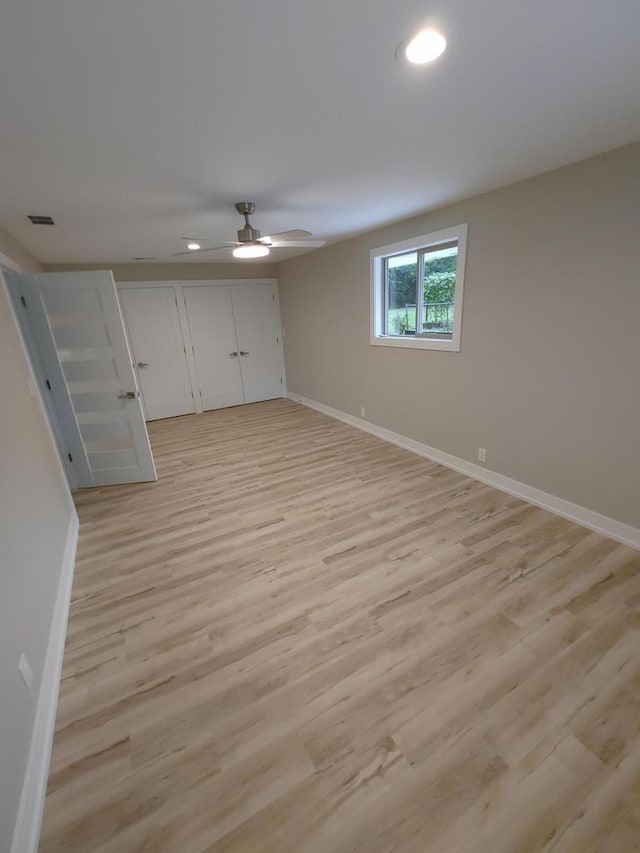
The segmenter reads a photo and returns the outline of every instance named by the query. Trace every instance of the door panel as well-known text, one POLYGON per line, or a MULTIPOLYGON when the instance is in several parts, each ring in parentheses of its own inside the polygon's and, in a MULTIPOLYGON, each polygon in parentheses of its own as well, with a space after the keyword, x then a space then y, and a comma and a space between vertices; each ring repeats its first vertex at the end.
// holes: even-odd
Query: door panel
POLYGON ((21 276, 23 289, 27 296, 27 308, 47 374, 50 378, 65 431, 74 450, 74 468, 78 473, 78 486, 104 485, 155 480, 156 474, 141 407, 113 279, 109 271, 75 273, 50 273, 21 276), (83 434, 86 423, 95 426, 94 436, 83 434), (131 399, 123 397, 124 393, 132 393, 131 399))
POLYGON ((119 292, 136 364, 148 420, 177 416, 195 412, 195 407, 174 291, 172 287, 135 289, 123 289, 119 292))
POLYGON ((244 391, 244 401, 250 403, 284 396, 284 369, 279 312, 274 285, 241 285, 231 288, 233 308, 244 391))
POLYGON ((194 355, 196 371, 203 408, 207 410, 236 405, 244 402, 238 352, 234 327, 230 289, 226 286, 185 286, 184 297, 194 355))
POLYGON ((129 433, 128 426, 125 420, 117 422, 105 423, 104 422, 80 424, 80 431, 86 446, 91 442, 110 440, 116 440, 128 438, 129 433))
POLYGON ((90 464, 97 477, 103 473, 108 474, 116 469, 130 469, 135 467, 137 458, 135 452, 132 448, 121 450, 112 450, 108 448, 96 448, 96 452, 89 452, 88 456, 90 464))

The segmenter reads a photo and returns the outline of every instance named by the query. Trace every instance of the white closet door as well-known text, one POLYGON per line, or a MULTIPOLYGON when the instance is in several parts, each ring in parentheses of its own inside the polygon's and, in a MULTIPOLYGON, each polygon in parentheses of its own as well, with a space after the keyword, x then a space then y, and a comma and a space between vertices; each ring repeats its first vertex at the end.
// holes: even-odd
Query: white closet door
POLYGON ((49 273, 19 276, 26 299, 26 306, 41 356, 68 433, 69 446, 79 446, 78 457, 73 460, 79 486, 105 485, 146 481, 157 479, 113 278, 109 271, 70 273, 49 273))
POLYGON ((233 307, 242 375, 245 402, 250 403, 284 396, 284 367, 279 310, 275 286, 256 284, 254 285, 241 285, 231 288, 233 307))
POLYGON ((175 292, 172 287, 138 288, 119 291, 141 387, 148 420, 171 417, 195 412, 195 407, 178 313, 175 292))
POLYGON ((185 286, 184 297, 194 355, 196 373, 204 411, 241 404, 244 400, 230 291, 228 286, 185 286))

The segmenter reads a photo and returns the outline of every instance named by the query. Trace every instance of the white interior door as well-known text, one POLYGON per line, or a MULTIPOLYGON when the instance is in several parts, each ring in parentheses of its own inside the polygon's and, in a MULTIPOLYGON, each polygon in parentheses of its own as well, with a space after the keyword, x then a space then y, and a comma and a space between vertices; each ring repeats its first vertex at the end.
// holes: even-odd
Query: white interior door
POLYGON ((230 290, 228 286, 185 286, 183 292, 193 351, 198 384, 204 411, 241 404, 244 400, 238 350, 236 339, 230 290))
POLYGON ((106 271, 20 275, 22 289, 26 296, 27 309, 47 375, 53 386, 69 445, 76 449, 79 457, 74 462, 79 486, 104 485, 155 480, 157 478, 112 274, 106 271))
POLYGON ((261 284, 243 285, 231 288, 232 299, 245 402, 250 403, 284 396, 284 365, 279 310, 275 286, 261 284))
POLYGON ((119 294, 124 313, 148 420, 171 417, 196 412, 178 311, 175 290, 171 287, 146 287, 137 289, 120 289, 119 294))

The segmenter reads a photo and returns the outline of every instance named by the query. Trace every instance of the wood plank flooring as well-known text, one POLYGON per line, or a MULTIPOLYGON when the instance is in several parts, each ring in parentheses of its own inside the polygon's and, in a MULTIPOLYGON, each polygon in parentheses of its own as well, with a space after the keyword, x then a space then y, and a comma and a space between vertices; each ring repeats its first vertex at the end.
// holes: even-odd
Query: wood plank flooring
POLYGON ((75 853, 357 853, 634 853, 640 849, 640 553, 289 401, 279 400, 151 424, 150 431, 160 482, 77 493, 81 532, 50 777, 40 851, 75 853))

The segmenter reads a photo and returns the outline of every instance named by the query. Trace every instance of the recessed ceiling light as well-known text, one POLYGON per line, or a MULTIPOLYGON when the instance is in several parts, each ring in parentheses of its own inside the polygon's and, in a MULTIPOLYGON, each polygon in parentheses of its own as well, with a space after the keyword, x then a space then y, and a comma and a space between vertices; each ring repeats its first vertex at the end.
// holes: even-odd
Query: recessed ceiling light
POLYGON ((414 64, 425 64, 431 62, 440 56, 446 48, 446 39, 439 31, 433 28, 428 28, 421 31, 417 34, 401 44, 398 50, 398 56, 402 61, 414 64))
POLYGON ((255 258, 269 255, 269 248, 261 243, 251 243, 246 245, 236 247, 232 253, 235 258, 255 258))
POLYGON ((192 251, 198 250, 202 247, 201 246, 200 244, 196 242, 190 242, 186 245, 189 250, 194 250, 192 251))

